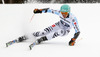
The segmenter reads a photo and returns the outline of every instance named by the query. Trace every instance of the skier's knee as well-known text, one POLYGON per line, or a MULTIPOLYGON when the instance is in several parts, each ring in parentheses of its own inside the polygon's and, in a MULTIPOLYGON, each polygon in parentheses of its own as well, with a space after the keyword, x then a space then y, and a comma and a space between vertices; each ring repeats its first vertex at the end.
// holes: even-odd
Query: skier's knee
POLYGON ((35 32, 34 31, 33 36, 38 37, 39 36, 39 32, 35 32))

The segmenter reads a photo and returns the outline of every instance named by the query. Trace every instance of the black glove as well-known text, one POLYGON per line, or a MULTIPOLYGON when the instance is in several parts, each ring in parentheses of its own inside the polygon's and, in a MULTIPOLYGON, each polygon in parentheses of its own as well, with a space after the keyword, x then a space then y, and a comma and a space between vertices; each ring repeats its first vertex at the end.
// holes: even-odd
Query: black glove
POLYGON ((44 8, 44 9, 34 9, 34 11, 32 11, 36 14, 37 13, 42 13, 43 10, 45 11, 45 14, 49 8, 44 8))
POLYGON ((72 46, 74 46, 75 42, 75 40, 77 39, 73 38, 69 41, 69 45, 72 46))
POLYGON ((34 9, 33 13, 36 13, 34 14, 38 13, 42 13, 42 9, 34 9))

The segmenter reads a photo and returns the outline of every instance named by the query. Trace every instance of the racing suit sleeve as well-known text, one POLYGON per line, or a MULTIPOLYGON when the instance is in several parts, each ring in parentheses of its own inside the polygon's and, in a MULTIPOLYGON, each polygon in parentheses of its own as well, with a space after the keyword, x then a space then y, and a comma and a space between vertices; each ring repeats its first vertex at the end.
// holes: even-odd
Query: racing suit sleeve
POLYGON ((75 33, 73 38, 77 39, 80 33, 80 31, 77 19, 75 16, 72 21, 72 24, 75 30, 75 33))
POLYGON ((60 11, 47 8, 43 8, 45 9, 36 9, 35 8, 34 13, 52 13, 58 15, 59 15, 60 11))

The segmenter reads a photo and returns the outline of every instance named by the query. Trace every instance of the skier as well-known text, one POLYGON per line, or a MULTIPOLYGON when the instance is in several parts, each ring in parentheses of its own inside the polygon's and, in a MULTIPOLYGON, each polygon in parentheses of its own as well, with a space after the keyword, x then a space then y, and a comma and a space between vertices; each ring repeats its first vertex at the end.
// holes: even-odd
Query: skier
POLYGON ((52 13, 58 15, 60 17, 60 21, 46 28, 42 31, 35 32, 32 34, 36 37, 42 36, 41 37, 41 38, 36 40, 36 44, 40 44, 41 42, 49 40, 54 38, 58 36, 62 36, 67 35, 70 31, 71 28, 74 28, 75 29, 75 33, 73 38, 69 41, 69 45, 72 46, 74 46, 75 42, 75 41, 79 35, 80 33, 80 32, 77 20, 75 16, 71 13, 70 14, 70 9, 69 5, 62 5, 60 9, 60 11, 55 10, 47 8, 43 9, 34 9, 34 14, 41 13, 52 13), (48 35, 49 34, 51 35, 48 35))
MULTIPOLYGON (((33 10, 34 14, 43 13, 52 13, 58 15, 60 17, 60 21, 59 21, 56 23, 48 27, 41 31, 34 32, 33 35, 33 36, 37 37, 42 36, 38 39, 36 39, 36 41, 29 46, 30 48, 31 50, 33 46, 37 44, 39 44, 44 41, 50 40, 58 36, 62 36, 67 35, 70 31, 71 28, 74 28, 75 30, 75 34, 74 35, 69 42, 70 47, 71 46, 74 46, 75 42, 78 37, 80 33, 80 32, 77 20, 75 16, 71 13, 70 14, 70 9, 69 5, 62 5, 60 9, 60 12, 59 10, 55 10, 47 8, 41 9, 35 9, 33 10)), ((14 40, 7 43, 6 44, 7 48, 10 44, 11 46, 13 43, 20 42, 24 42, 22 41, 29 39, 25 36, 23 36, 19 37, 19 38, 14 40)))

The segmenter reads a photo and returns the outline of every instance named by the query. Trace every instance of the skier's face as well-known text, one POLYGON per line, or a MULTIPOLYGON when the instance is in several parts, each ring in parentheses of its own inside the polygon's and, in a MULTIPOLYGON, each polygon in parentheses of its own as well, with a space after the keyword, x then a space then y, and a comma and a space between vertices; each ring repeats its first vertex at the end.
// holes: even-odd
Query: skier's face
POLYGON ((65 19, 68 15, 68 12, 61 12, 62 15, 65 19))

